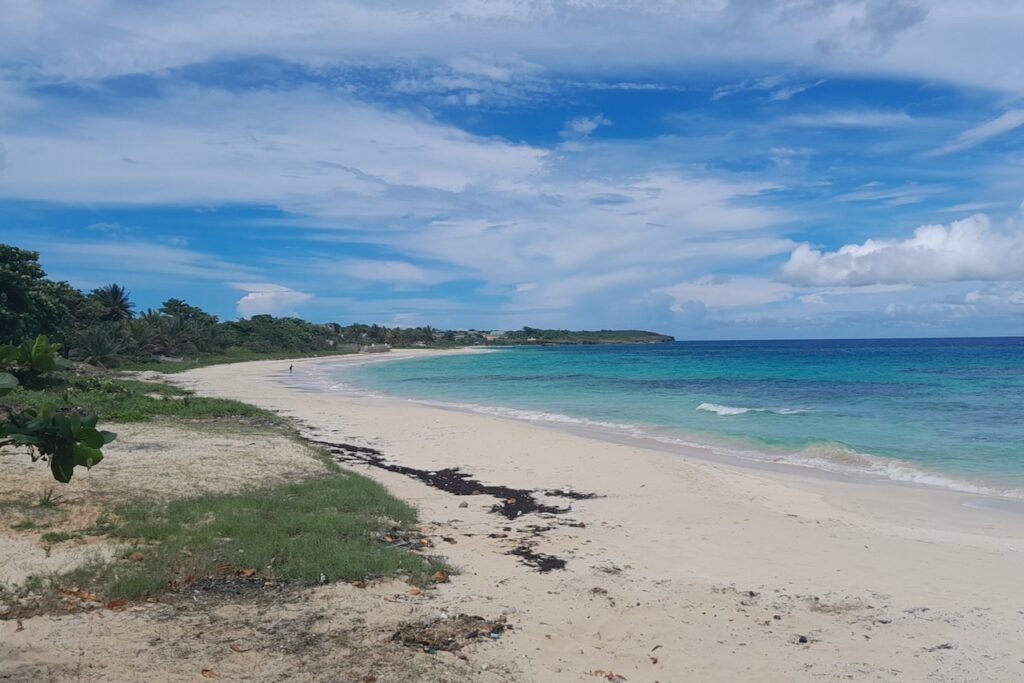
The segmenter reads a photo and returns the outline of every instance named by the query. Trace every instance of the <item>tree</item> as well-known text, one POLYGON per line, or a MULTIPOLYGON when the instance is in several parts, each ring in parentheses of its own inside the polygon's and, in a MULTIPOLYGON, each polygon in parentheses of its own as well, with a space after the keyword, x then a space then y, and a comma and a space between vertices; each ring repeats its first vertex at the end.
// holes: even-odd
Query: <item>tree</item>
POLYGON ((7 245, 0 244, 0 342, 18 343, 45 333, 58 341, 65 341, 91 312, 89 303, 81 292, 66 283, 49 280, 38 261, 39 253, 7 245))
MULTIPOLYGON (((18 411, 8 408, 0 409, 0 447, 20 446, 30 448, 33 460, 46 459, 56 480, 65 483, 70 481, 76 466, 90 468, 103 459, 102 447, 115 439, 116 434, 96 429, 97 416, 66 406, 62 407, 48 404, 38 408, 30 408, 18 411)), ((57 355, 58 348, 41 335, 32 343, 27 342, 19 346, 9 345, 0 347, 0 396, 5 396, 27 379, 48 373, 67 363, 57 355)))
POLYGON ((73 339, 72 352, 72 357, 89 364, 101 367, 111 367, 118 364, 123 345, 115 325, 108 324, 95 324, 77 333, 73 339))
POLYGON ((131 319, 133 315, 134 304, 130 299, 130 293, 123 287, 115 283, 96 289, 91 293, 90 298, 101 306, 99 318, 102 321, 118 321, 131 319))
POLYGON ((193 322, 205 325, 215 325, 218 321, 217 317, 208 313, 197 307, 188 304, 184 301, 176 298, 170 298, 162 304, 159 312, 165 315, 173 317, 177 317, 189 322, 193 322))

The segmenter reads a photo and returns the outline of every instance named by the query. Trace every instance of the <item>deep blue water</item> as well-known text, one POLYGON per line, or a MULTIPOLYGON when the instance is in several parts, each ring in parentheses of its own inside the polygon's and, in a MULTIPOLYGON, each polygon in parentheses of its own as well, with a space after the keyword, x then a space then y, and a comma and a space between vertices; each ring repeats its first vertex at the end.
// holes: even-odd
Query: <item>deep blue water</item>
POLYGON ((582 424, 636 436, 654 436, 664 441, 713 443, 718 450, 742 457, 770 458, 838 470, 856 470, 875 475, 966 488, 972 485, 1024 494, 1024 338, 974 339, 682 342, 672 344, 510 348, 470 355, 456 355, 360 365, 332 370, 334 381, 395 396, 454 404, 464 408, 551 423, 582 424))

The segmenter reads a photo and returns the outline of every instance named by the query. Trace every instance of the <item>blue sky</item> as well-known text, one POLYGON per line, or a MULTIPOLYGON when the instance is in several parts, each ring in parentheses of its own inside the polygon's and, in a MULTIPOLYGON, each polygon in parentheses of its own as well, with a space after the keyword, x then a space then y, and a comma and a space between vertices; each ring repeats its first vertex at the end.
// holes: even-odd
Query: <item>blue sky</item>
POLYGON ((668 0, 316 1, 294 6, 260 0, 86 0, 70 4, 0 0, 0 240, 40 251, 48 273, 87 289, 115 281, 127 286, 142 309, 178 295, 225 318, 267 313, 327 321, 458 327, 645 327, 689 338, 839 337, 1024 334, 1024 3, 995 0, 668 0))

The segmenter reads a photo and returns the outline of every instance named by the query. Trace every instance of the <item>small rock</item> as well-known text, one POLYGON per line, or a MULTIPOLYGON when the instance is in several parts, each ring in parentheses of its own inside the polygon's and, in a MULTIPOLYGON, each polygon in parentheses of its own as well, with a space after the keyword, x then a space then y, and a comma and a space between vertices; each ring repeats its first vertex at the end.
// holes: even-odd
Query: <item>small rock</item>
POLYGON ((806 635, 800 635, 798 638, 798 642, 801 644, 807 644, 809 641, 806 635))
POLYGON ((133 561, 142 561, 146 558, 142 552, 137 551, 129 554, 129 559, 133 561))
POLYGON ((468 508, 468 503, 464 501, 457 506, 460 508, 468 508))

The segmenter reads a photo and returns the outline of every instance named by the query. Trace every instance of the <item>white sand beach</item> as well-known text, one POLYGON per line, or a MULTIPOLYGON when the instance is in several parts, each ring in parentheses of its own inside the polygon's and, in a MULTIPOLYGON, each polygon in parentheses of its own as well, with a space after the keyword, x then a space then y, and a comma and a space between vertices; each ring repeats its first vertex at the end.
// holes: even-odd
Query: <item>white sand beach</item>
MULTIPOLYGON (((482 667, 517 671, 514 681, 754 681, 840 680, 1017 681, 1024 678, 1024 515, 985 507, 976 496, 893 484, 845 480, 796 471, 764 471, 597 440, 516 421, 439 409, 405 401, 299 391, 283 383, 290 361, 267 361, 202 368, 176 377, 174 381, 205 395, 241 399, 297 419, 309 438, 377 449, 389 463, 430 471, 458 467, 483 484, 539 491, 569 488, 599 496, 585 501, 537 495, 540 501, 573 509, 562 515, 526 514, 512 521, 490 510, 498 501, 491 495, 456 496, 399 473, 353 464, 419 508, 425 530, 461 573, 423 598, 445 613, 506 614, 514 629, 497 643, 480 647, 471 660, 482 667), (525 544, 537 552, 567 560, 564 569, 541 573, 508 552, 525 544)), ((293 363, 345 363, 346 359, 317 359, 293 363)))

